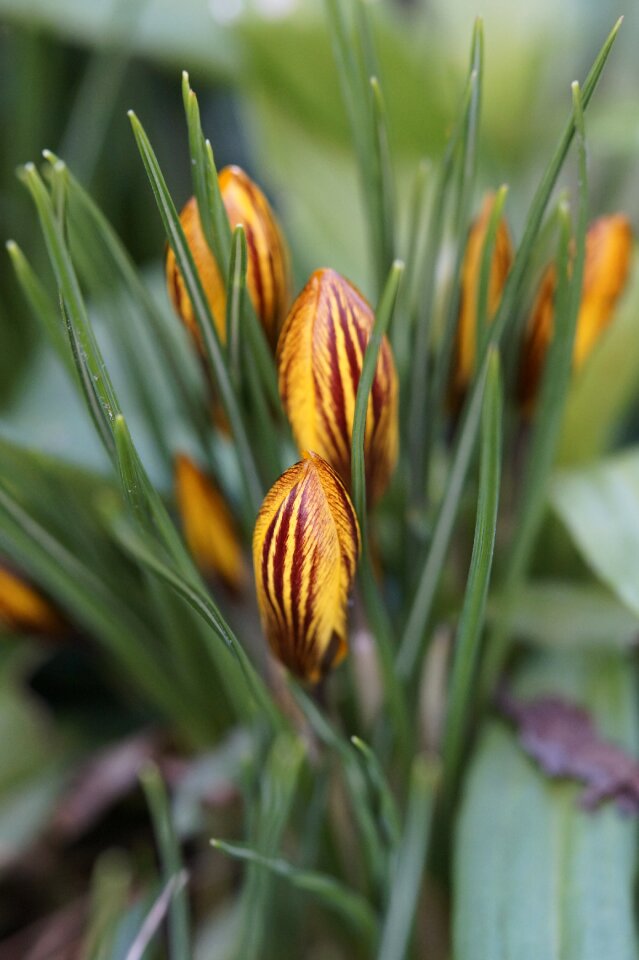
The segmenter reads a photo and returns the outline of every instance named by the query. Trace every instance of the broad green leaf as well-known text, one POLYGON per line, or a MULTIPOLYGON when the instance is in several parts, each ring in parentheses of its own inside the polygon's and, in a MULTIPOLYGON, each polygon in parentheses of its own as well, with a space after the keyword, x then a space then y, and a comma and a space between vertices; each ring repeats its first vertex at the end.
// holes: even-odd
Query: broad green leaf
MULTIPOLYGON (((635 960, 639 956, 633 892, 637 863, 637 819, 622 817, 611 802, 590 814, 578 808, 579 788, 571 783, 548 780, 524 754, 507 724, 493 720, 483 734, 467 778, 457 832, 454 871, 454 957, 459 960, 573 960, 635 960)), ((636 753, 638 721, 635 676, 630 662, 616 653, 597 655, 538 655, 530 659, 516 681, 517 694, 526 698, 543 694, 561 694, 589 707, 602 734, 636 753)))
MULTIPOLYGON (((634 647, 639 636, 639 615, 631 612, 615 598, 612 593, 593 584, 545 580, 530 581, 520 589, 513 607, 511 621, 513 634, 516 638, 546 648, 569 648, 610 647, 623 648, 634 647)), ((499 600, 497 596, 489 607, 489 620, 499 617, 499 600)))
POLYGON ((639 615, 639 450, 635 448, 624 454, 578 469, 559 473, 550 490, 551 504, 585 560, 597 576, 635 615, 639 615))

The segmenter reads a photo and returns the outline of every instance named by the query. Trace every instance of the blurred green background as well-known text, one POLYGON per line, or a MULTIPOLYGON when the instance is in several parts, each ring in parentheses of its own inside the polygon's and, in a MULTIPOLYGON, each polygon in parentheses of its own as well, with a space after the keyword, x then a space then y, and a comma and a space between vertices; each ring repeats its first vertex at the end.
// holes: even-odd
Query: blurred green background
MULTIPOLYGON (((204 127, 212 141, 219 166, 238 161, 264 185, 279 210, 291 243, 298 284, 317 265, 335 265, 366 289, 368 282, 362 216, 348 131, 319 0, 9 0, 0 0, 0 111, 2 126, 0 161, 0 233, 16 240, 48 279, 28 199, 13 173, 17 164, 37 159, 45 146, 60 154, 95 196, 140 264, 157 264, 163 251, 163 233, 125 115, 132 106, 148 129, 176 201, 181 204, 190 190, 179 72, 186 67, 202 102, 204 127)), ((464 0, 382 0, 373 4, 401 194, 405 201, 418 159, 438 157, 459 95, 474 16, 484 16, 486 35, 486 75, 479 189, 507 182, 511 186, 508 209, 515 234, 536 177, 570 105, 570 80, 582 76, 608 30, 622 12, 628 17, 588 119, 593 214, 613 207, 624 208, 636 223, 639 203, 639 172, 629 160, 639 141, 638 64, 639 10, 624 10, 621 0, 540 1, 536 3, 464 0)), ((13 281, 8 259, 2 252, 0 400, 5 410, 32 361, 36 332, 13 281)))

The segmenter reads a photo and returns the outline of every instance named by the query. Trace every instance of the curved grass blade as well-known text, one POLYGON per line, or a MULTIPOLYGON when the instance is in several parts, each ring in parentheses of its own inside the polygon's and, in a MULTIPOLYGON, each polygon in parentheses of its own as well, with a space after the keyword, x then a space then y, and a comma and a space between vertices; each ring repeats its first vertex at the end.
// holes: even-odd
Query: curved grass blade
POLYGON ((490 634, 482 675, 481 696, 488 697, 497 679, 507 653, 513 606, 524 577, 536 536, 546 507, 549 477, 562 426, 564 409, 570 381, 574 343, 583 281, 588 210, 587 162, 582 99, 578 84, 572 86, 578 149, 578 220, 575 242, 576 250, 571 277, 569 248, 570 236, 568 213, 564 210, 557 264, 558 280, 555 307, 554 334, 542 380, 536 422, 529 452, 513 541, 509 549, 505 578, 501 592, 503 612, 494 631, 490 634))
POLYGON ((499 498, 502 444, 502 420, 503 406, 498 353, 491 355, 483 406, 479 489, 474 539, 470 567, 454 649, 443 745, 443 777, 445 793, 450 797, 455 788, 472 699, 472 683, 477 661, 484 622, 488 590, 492 568, 499 498))
POLYGON ((184 877, 179 889, 174 889, 168 905, 169 932, 169 960, 187 960, 191 955, 188 899, 185 888, 186 877, 176 833, 173 826, 167 794, 158 769, 154 764, 148 764, 139 775, 152 817, 155 838, 160 860, 163 880, 166 885, 171 884, 176 877, 184 877))
POLYGON ((351 481, 353 502, 359 519, 362 542, 362 552, 359 568, 359 577, 369 625, 374 634, 380 662, 385 692, 396 736, 404 759, 408 756, 410 736, 410 725, 404 696, 395 671, 392 642, 392 628, 375 579, 368 540, 364 451, 364 445, 367 411, 381 343, 392 318, 404 265, 396 260, 392 267, 379 305, 376 311, 375 322, 366 349, 356 398, 351 443, 351 481))
POLYGON ((380 945, 376 960, 404 960, 407 954, 428 846, 434 795, 439 775, 438 769, 429 761, 418 755, 412 765, 408 801, 404 831, 391 882, 391 893, 389 905, 383 922, 380 945))
POLYGON ((379 807, 379 819, 387 842, 392 852, 397 849, 400 839, 400 819, 396 801, 394 797, 384 771, 377 757, 371 748, 357 736, 352 736, 351 743, 360 753, 367 777, 377 796, 379 807))
MULTIPOLYGON (((185 871, 170 878, 157 898, 152 905, 126 955, 125 960, 143 960, 148 948, 156 934, 167 912, 170 914, 172 904, 180 897, 182 897, 187 878, 185 871)), ((190 954, 171 954, 171 957, 177 956, 187 958, 190 954)))
MULTIPOLYGON (((421 574, 402 639, 398 663, 402 676, 406 678, 413 676, 426 644, 426 630, 437 585, 456 516, 461 492, 470 461, 479 424, 479 408, 484 385, 482 376, 489 347, 498 345, 506 328, 515 315, 519 294, 524 281, 530 254, 541 225, 542 218, 575 132, 575 116, 573 110, 532 201, 525 229, 495 317, 490 328, 490 334, 478 363, 479 375, 470 389, 465 404, 454 452, 445 495, 439 509, 432 543, 421 574)), ((581 97, 582 109, 586 108, 594 92, 622 21, 620 19, 607 38, 585 81, 581 97)))
POLYGON ((241 320, 244 300, 246 295, 247 261, 247 247, 245 230, 241 224, 235 228, 233 233, 227 283, 227 304, 226 319, 227 339, 229 346, 229 360, 231 375, 236 391, 239 392, 242 380, 241 359, 241 320))
POLYGON ((146 134, 132 110, 129 114, 135 138, 147 172, 165 228, 169 242, 173 250, 188 292, 205 349, 207 363, 218 391, 235 440, 245 495, 253 515, 257 514, 263 495, 262 487, 239 405, 233 389, 225 358, 208 304, 177 214, 156 158, 146 134))
POLYGON ((230 843, 214 838, 210 844, 216 849, 235 859, 249 862, 264 868, 285 879, 295 887, 313 895, 328 908, 341 916, 351 927, 355 933, 369 949, 373 948, 377 934, 377 919, 374 911, 366 899, 329 875, 299 868, 281 858, 266 857, 245 846, 230 843))

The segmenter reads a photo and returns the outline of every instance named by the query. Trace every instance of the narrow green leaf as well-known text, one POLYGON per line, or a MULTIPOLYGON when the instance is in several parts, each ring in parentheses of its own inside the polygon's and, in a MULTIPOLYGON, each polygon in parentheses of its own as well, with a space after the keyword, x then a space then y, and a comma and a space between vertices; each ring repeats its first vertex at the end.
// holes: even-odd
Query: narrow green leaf
POLYGON ((210 310, 174 205, 148 138, 134 113, 130 111, 129 115, 136 140, 153 190, 169 241, 174 253, 188 292, 205 349, 207 363, 217 388, 234 437, 239 462, 241 469, 245 495, 254 515, 257 514, 262 498, 262 489, 257 469, 239 405, 235 396, 225 358, 210 310))
MULTIPOLYGON (((183 873, 183 864, 178 842, 171 818, 169 803, 164 784, 156 765, 150 764, 140 773, 140 778, 152 818, 155 837, 160 859, 163 881, 166 885, 183 873)), ((168 909, 169 919, 169 952, 170 960, 187 960, 191 955, 189 910, 186 890, 182 883, 182 889, 173 891, 168 909)))
POLYGON ((435 788, 438 778, 438 769, 429 761, 419 756, 413 762, 404 832, 391 883, 391 893, 389 905, 383 923, 380 946, 377 955, 377 960, 403 960, 407 955, 427 852, 435 788))
POLYGON ((568 224, 564 224, 557 261, 558 284, 555 301, 554 334, 541 384, 539 403, 518 510, 514 537, 509 549, 506 572, 501 592, 504 611, 497 628, 489 637, 485 661, 482 669, 481 692, 487 698, 496 682, 506 657, 510 638, 508 611, 524 577, 535 540, 546 507, 549 478, 560 434, 572 367, 574 344, 582 287, 585 258, 585 243, 588 217, 586 153, 582 102, 577 83, 572 85, 579 160, 579 204, 575 254, 571 277, 568 224))
MULTIPOLYGON (((508 279, 482 355, 478 360, 479 375, 470 389, 466 400, 450 469, 446 492, 439 509, 432 542, 422 570, 401 643, 398 665, 404 678, 412 676, 426 642, 425 634, 437 585, 457 513, 459 500, 474 447, 479 424, 479 412, 484 384, 485 360, 491 345, 498 346, 506 328, 516 313, 516 307, 532 248, 540 228, 544 212, 575 133, 575 120, 573 111, 538 187, 530 207, 524 234, 508 279)), ((582 91, 582 109, 587 106, 593 94, 621 24, 619 20, 606 40, 589 73, 582 91)))
POLYGON ((231 374, 237 392, 240 388, 241 382, 241 320, 243 308, 243 302, 246 296, 247 260, 247 247, 245 230, 242 225, 238 225, 233 233, 227 284, 227 303, 226 320, 227 338, 229 346, 229 359, 231 374))
POLYGON ((285 879, 295 887, 311 894, 327 907, 337 913, 352 927, 354 931, 372 949, 377 933, 377 920, 373 909, 365 898, 327 874, 298 868, 282 858, 265 857, 254 850, 245 846, 230 843, 214 838, 210 845, 231 857, 252 863, 264 868, 285 879))
MULTIPOLYGON (((273 858, 278 852, 282 836, 290 814, 305 754, 304 743, 296 736, 286 731, 278 735, 270 749, 263 772, 260 777, 260 799, 251 839, 256 851, 268 859, 273 858)), ((237 960, 257 960, 264 955, 269 919, 269 906, 272 891, 271 882, 273 874, 262 865, 254 862, 249 865, 248 875, 243 893, 242 923, 240 928, 236 953, 237 960)))
MULTIPOLYGON (((125 960, 143 960, 147 950, 159 929, 161 924, 176 898, 182 896, 186 880, 186 873, 182 872, 168 880, 159 895, 151 905, 137 934, 126 955, 125 960)), ((188 958, 188 954, 184 953, 178 956, 188 958)))
POLYGON ((380 822, 390 848, 394 852, 400 842, 400 819, 396 801, 379 760, 371 748, 363 741, 359 737, 353 736, 351 742, 361 755, 368 779, 378 798, 380 822))
POLYGON ((455 643, 446 717, 443 750, 443 776, 446 789, 450 795, 456 784, 472 699, 472 685, 484 623, 487 596, 492 568, 499 498, 502 444, 502 420, 503 406, 499 360, 498 353, 491 356, 484 398, 482 417, 481 454, 479 488, 473 548, 461 615, 455 643))

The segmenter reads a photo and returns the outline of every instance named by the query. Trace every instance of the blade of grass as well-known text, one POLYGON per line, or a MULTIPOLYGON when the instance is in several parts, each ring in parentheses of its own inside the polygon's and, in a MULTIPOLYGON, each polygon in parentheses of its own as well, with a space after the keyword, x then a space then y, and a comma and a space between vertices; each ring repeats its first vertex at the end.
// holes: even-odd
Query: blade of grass
MULTIPOLYGON (((170 878, 148 912, 141 927, 126 955, 125 960, 142 960, 168 911, 170 914, 171 906, 182 894, 187 880, 186 873, 182 873, 170 878)), ((177 956, 188 960, 189 953, 177 955, 171 954, 172 957, 177 956)))
POLYGON ((394 853, 400 842, 400 819, 396 801, 379 760, 371 748, 357 736, 353 736, 350 741, 360 754, 369 782, 377 797, 379 808, 379 819, 382 830, 390 849, 394 853))
POLYGON ((382 296, 376 311, 374 326, 366 348, 355 404, 351 444, 351 481, 353 502, 359 519, 362 543, 362 552, 359 568, 359 579, 368 620, 376 641, 386 697, 400 751, 405 761, 408 755, 410 739, 410 725, 403 692, 399 686, 394 664, 392 640, 392 628, 375 578, 368 539, 364 445, 368 408, 380 347, 393 315, 404 264, 396 260, 392 267, 382 296))
POLYGON ((247 245, 244 227, 240 224, 235 229, 233 233, 227 284, 227 301, 226 322, 227 336, 229 347, 229 361, 232 379, 237 393, 240 389, 242 380, 241 361, 241 322, 243 303, 246 293, 247 263, 247 245))
POLYGON ((140 774, 140 778, 152 818, 155 838, 160 860, 163 881, 167 886, 173 882, 174 878, 182 876, 184 880, 179 889, 175 889, 169 899, 168 913, 169 941, 169 960, 187 960, 191 956, 189 906, 185 887, 186 881, 179 845, 173 825, 166 790, 158 769, 155 765, 149 763, 140 774))
POLYGON ((503 406, 498 353, 494 352, 490 360, 483 406, 479 490, 473 547, 464 600, 455 642, 446 716, 443 750, 443 779, 445 792, 450 797, 456 784, 472 697, 472 685, 485 618, 486 602, 492 567, 499 498, 502 445, 502 420, 503 406))
POLYGON ((377 934, 377 919, 374 911, 366 899, 329 875, 314 871, 300 869, 281 858, 266 857, 243 845, 229 843, 218 839, 213 839, 210 844, 216 849, 235 859, 250 862, 264 868, 285 879, 295 887, 313 895, 328 908, 337 913, 346 921, 368 949, 373 949, 377 934))
POLYGON ((480 261, 479 281, 477 286, 476 339, 478 346, 478 353, 482 353, 482 348, 488 333, 488 303, 492 263, 498 227, 502 214, 508 190, 507 185, 502 185, 497 191, 488 224, 480 261))
MULTIPOLYGON (((286 731, 278 735, 269 751, 263 773, 260 777, 260 798, 251 839, 257 852, 269 859, 276 855, 288 820, 295 795, 306 751, 303 742, 296 736, 286 731)), ((262 865, 250 862, 242 899, 242 917, 236 953, 237 960, 257 960, 265 954, 272 889, 271 884, 273 875, 262 865)))
POLYGON ((480 694, 484 699, 489 696, 507 655, 513 605, 524 578, 532 549, 546 507, 548 482, 560 433, 571 374, 574 344, 583 280, 588 210, 587 162, 582 98, 578 83, 572 85, 578 149, 578 218, 575 242, 576 249, 573 268, 570 277, 570 229, 567 210, 563 211, 560 243, 557 260, 558 282, 555 306, 554 334, 542 380, 536 422, 529 452, 513 540, 509 550, 505 578, 501 591, 502 612, 490 637, 482 670, 480 694))
POLYGON ((376 956, 378 960, 404 960, 408 949, 420 890, 429 839, 434 793, 439 774, 437 768, 424 757, 419 756, 413 761, 404 831, 391 884, 391 896, 383 923, 380 946, 376 956))
POLYGON ((436 181, 422 266, 417 273, 423 278, 416 321, 408 390, 408 401, 405 406, 407 445, 410 466, 409 515, 417 517, 426 502, 425 480, 429 455, 430 435, 425 436, 424 425, 428 418, 427 399, 430 393, 431 367, 431 353, 435 307, 435 287, 436 269, 444 234, 446 212, 450 195, 450 188, 458 153, 467 125, 467 120, 478 79, 475 68, 477 25, 473 37, 468 75, 456 121, 446 146, 436 181))
POLYGON ((262 487, 239 405, 233 389, 225 358, 210 310, 174 205, 169 193, 158 163, 145 131, 134 113, 130 111, 129 115, 137 144, 149 177, 170 244, 173 250, 189 296, 205 350, 206 359, 234 437, 246 500, 255 516, 262 501, 262 487))
MULTIPOLYGON (((491 345, 498 345, 508 324, 512 322, 534 242, 539 231, 544 213, 575 132, 575 118, 573 110, 562 134, 557 147, 543 175, 531 204, 523 236, 496 315, 490 328, 490 334, 478 363, 479 375, 473 384, 466 400, 450 469, 446 492, 439 509, 432 543, 420 575, 418 585, 401 642, 398 665, 403 678, 414 676, 426 643, 426 630, 437 585, 456 516, 460 496, 472 453, 479 424, 479 409, 484 383, 485 362, 491 345)), ((587 106, 593 94, 621 24, 620 18, 607 38, 590 71, 583 88, 581 100, 583 110, 587 106)))

